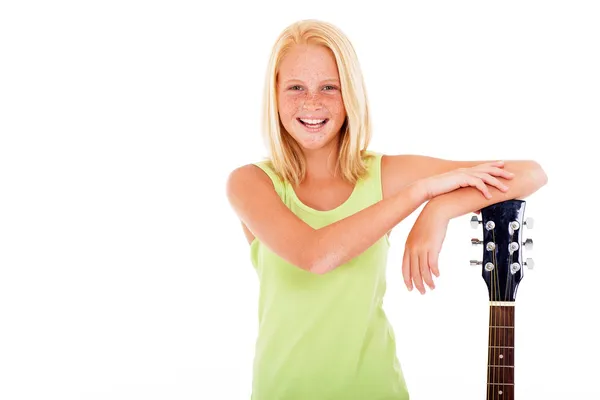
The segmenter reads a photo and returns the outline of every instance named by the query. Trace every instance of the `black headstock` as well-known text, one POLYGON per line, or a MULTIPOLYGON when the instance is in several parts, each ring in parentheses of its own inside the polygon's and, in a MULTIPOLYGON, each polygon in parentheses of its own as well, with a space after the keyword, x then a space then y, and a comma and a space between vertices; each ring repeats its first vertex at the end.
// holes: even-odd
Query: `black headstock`
POLYGON ((472 239, 472 245, 481 245, 483 249, 482 261, 471 261, 472 265, 482 265, 482 276, 487 285, 490 301, 507 302, 514 302, 518 286, 524 275, 523 267, 533 268, 533 260, 529 258, 523 263, 522 247, 531 248, 533 242, 530 238, 523 242, 523 230, 526 225, 530 230, 533 226, 533 221, 530 217, 524 222, 525 201, 516 199, 500 202, 481 209, 481 222, 476 216, 472 217, 471 222, 474 228, 481 228, 483 233, 483 240, 472 239))

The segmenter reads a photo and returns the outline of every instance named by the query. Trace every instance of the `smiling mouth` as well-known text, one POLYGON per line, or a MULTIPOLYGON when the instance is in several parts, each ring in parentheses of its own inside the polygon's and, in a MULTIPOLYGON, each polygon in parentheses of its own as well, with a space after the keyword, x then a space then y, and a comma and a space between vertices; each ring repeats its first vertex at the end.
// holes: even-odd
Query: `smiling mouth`
POLYGON ((321 121, 323 122, 317 123, 308 123, 301 120, 303 119, 297 118, 297 121, 301 123, 303 125, 309 128, 318 128, 326 124, 329 120, 328 118, 327 118, 321 121))

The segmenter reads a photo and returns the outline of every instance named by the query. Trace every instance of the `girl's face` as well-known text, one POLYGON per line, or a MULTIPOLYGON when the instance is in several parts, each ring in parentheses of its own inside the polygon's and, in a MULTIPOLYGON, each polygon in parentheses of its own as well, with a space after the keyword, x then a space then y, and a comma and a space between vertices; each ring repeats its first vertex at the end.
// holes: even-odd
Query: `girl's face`
POLYGON ((282 124, 288 133, 305 149, 315 149, 323 147, 336 139, 346 117, 346 113, 341 93, 341 89, 337 65, 333 54, 327 47, 316 45, 295 45, 281 61, 277 81, 277 90, 279 114, 282 124))

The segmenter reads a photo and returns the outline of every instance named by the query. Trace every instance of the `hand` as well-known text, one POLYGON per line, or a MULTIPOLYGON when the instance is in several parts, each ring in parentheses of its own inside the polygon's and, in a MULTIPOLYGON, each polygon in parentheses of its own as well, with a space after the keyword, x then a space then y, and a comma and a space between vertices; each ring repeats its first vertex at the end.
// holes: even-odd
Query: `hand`
POLYGON ((430 208, 426 205, 417 219, 408 236, 405 246, 402 268, 402 272, 405 283, 409 291, 413 290, 413 281, 415 286, 421 294, 425 294, 424 281, 433 290, 435 287, 433 280, 432 274, 439 278, 438 258, 447 230, 449 219, 435 212, 435 209, 430 208))
POLYGON ((508 179, 512 179, 514 174, 503 169, 504 165, 504 161, 497 161, 495 162, 480 164, 476 166, 468 168, 461 168, 437 175, 425 178, 418 183, 423 185, 428 199, 450 192, 463 187, 471 186, 476 188, 481 191, 486 198, 491 198, 492 196, 486 183, 495 187, 502 191, 506 192, 509 187, 495 177, 500 177, 508 179))

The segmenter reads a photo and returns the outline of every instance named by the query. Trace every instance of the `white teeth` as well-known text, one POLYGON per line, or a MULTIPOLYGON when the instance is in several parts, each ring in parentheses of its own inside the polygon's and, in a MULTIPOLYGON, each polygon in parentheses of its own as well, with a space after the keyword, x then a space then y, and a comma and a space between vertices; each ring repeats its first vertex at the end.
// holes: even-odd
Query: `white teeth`
POLYGON ((326 119, 319 120, 313 119, 299 119, 303 122, 309 124, 318 124, 323 123, 326 119))

